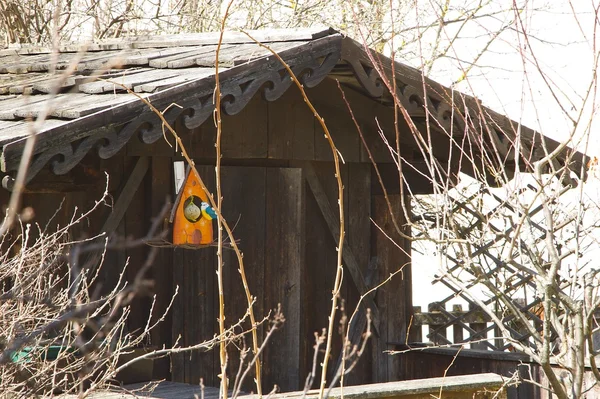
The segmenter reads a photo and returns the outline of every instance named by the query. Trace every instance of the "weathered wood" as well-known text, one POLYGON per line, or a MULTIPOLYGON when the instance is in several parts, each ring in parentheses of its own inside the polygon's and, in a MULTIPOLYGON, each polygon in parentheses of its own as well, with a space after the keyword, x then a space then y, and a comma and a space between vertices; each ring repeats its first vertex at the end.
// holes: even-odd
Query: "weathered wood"
MULTIPOLYGON (((163 248, 158 251, 152 267, 152 276, 154 283, 154 291, 156 295, 156 304, 152 321, 156 322, 166 309, 173 294, 173 257, 171 249, 163 248)), ((171 203, 173 198, 172 183, 173 168, 171 159, 164 157, 153 157, 151 161, 150 169, 151 177, 151 189, 149 194, 151 214, 154 219, 167 203, 171 203)), ((172 311, 165 315, 165 320, 154 329, 151 334, 152 344, 159 347, 172 347, 171 331, 172 311)), ((169 358, 154 360, 153 379, 168 379, 170 375, 170 366, 169 358)), ((168 215, 163 215, 163 228, 168 230, 168 225, 164 219, 168 215)))
POLYGON ((178 75, 166 79, 138 84, 133 88, 136 93, 145 92, 150 93, 169 88, 192 80, 214 75, 215 70, 211 68, 203 68, 199 70, 197 69, 179 71, 178 75))
MULTIPOLYGON (((413 325, 421 326, 424 325, 440 325, 449 323, 452 318, 448 315, 439 311, 421 312, 419 307, 415 307, 414 310, 415 314, 414 315, 413 325)), ((460 312, 453 310, 456 316, 461 316, 461 321, 466 324, 475 323, 486 323, 491 321, 491 319, 486 313, 481 310, 470 311, 460 311, 460 312)))
POLYGON ((395 229, 393 221, 395 216, 397 223, 402 226, 402 205, 400 196, 389 196, 392 206, 393 217, 384 197, 376 195, 372 199, 373 238, 374 242, 372 249, 373 255, 377 256, 379 276, 378 283, 401 269, 399 273, 377 291, 376 303, 380 308, 382 320, 386 320, 385 324, 380 330, 380 334, 373 342, 373 380, 381 382, 395 379, 400 373, 402 357, 397 356, 389 356, 386 352, 390 341, 405 341, 412 303, 410 287, 411 278, 410 273, 410 260, 407 249, 408 243, 403 240, 395 229))
MULTIPOLYGON (((217 331, 218 306, 216 274, 216 252, 214 247, 197 250, 183 250, 177 249, 176 252, 183 251, 185 280, 181 282, 184 297, 186 302, 183 326, 184 344, 193 345, 212 338, 217 331)), ((193 384, 199 384, 200 377, 204 379, 205 386, 218 386, 219 380, 217 376, 219 368, 219 360, 217 351, 200 352, 196 351, 194 353, 184 356, 185 382, 193 384)), ((197 166, 198 171, 208 188, 214 193, 215 186, 214 167, 206 165, 207 166, 197 166)), ((226 303, 227 310, 231 303, 226 303)))
MULTIPOLYGON (((356 162, 360 161, 360 138, 353 121, 342 98, 342 94, 337 87, 329 82, 329 84, 321 84, 310 91, 309 98, 315 101, 317 110, 324 119, 330 133, 337 149, 343 158, 345 162, 356 162), (335 115, 335 117, 327 118, 328 115, 335 115)), ((322 161, 332 161, 333 157, 329 143, 325 137, 321 124, 317 122, 315 125, 315 137, 314 141, 315 149, 315 160, 322 161)))
MULTIPOLYGON (((148 196, 150 189, 145 181, 149 176, 150 159, 146 157, 136 158, 124 158, 124 166, 126 171, 132 171, 121 192, 113 210, 103 227, 108 234, 119 221, 120 216, 121 224, 125 231, 127 236, 137 238, 144 237, 150 224, 150 209, 151 203, 148 196), (126 210, 124 215, 121 215, 122 210, 126 210)), ((134 297, 130 305, 130 314, 127 321, 128 330, 135 336, 146 326, 150 311, 151 299, 149 295, 139 295, 134 297)), ((140 273, 148 255, 147 249, 141 245, 125 249, 125 255, 129 261, 125 273, 128 282, 132 282, 140 273)), ((152 275, 144 275, 146 279, 152 275)))
POLYGON ((408 339, 408 343, 419 343, 423 342, 422 333, 422 326, 419 324, 417 324, 416 315, 421 313, 421 306, 413 306, 413 312, 411 316, 410 325, 410 331, 408 331, 409 338, 408 339))
MULTIPOLYGON (((446 326, 443 324, 435 324, 429 323, 429 336, 432 341, 435 345, 445 344, 447 334, 446 333, 446 326)), ((439 310, 440 306, 444 306, 439 303, 435 302, 428 305, 428 309, 430 313, 434 313, 439 310)))
MULTIPOLYGON (((266 158, 268 151, 268 117, 266 101, 259 96, 255 96, 240 113, 223 119, 222 134, 222 152, 224 158, 266 158)), ((214 152, 214 146, 210 149, 214 152)))
POLYGON ((114 231, 127 211, 132 200, 144 178, 149 167, 150 162, 148 157, 139 157, 135 165, 116 202, 110 215, 106 220, 101 231, 110 234, 114 231))
MULTIPOLYGON (((402 381, 346 387, 332 389, 329 398, 368 399, 399 398, 429 398, 433 395, 438 395, 443 392, 443 398, 505 398, 504 387, 504 378, 497 374, 488 373, 465 376, 460 376, 424 379, 420 380, 402 381), (497 391, 499 396, 494 396, 497 391)), ((307 393, 299 392, 292 392, 273 395, 273 399, 300 398, 305 397, 311 399, 318 398, 318 391, 314 390, 307 393)), ((248 396, 247 399, 256 399, 256 396, 248 396)))
POLYGON ((266 280, 264 296, 265 309, 275 309, 279 303, 286 320, 281 331, 274 335, 266 350, 264 358, 265 375, 269 378, 262 382, 264 392, 270 391, 275 383, 284 391, 303 388, 305 376, 302 369, 303 349, 311 337, 306 331, 305 315, 305 309, 303 301, 305 280, 304 241, 298 238, 304 236, 305 213, 304 196, 304 183, 301 169, 294 168, 290 169, 271 169, 267 170, 266 225, 266 241, 265 273, 266 280))
MULTIPOLYGON (((458 324, 454 324, 453 327, 453 342, 456 343, 461 343, 464 341, 463 336, 463 329, 462 325, 458 324)), ((462 311, 462 305, 458 304, 454 304, 452 310, 453 315, 458 315, 463 312, 462 311)))
MULTIPOLYGON (((265 238, 266 213, 268 209, 265 205, 265 200, 268 190, 267 185, 266 168, 258 167, 232 167, 228 166, 222 168, 221 176, 223 201, 223 214, 234 230, 234 235, 242 252, 245 272, 251 294, 256 298, 253 308, 257 319, 260 320, 264 313, 263 309, 265 286, 266 248, 271 248, 269 240, 265 238)), ((240 274, 237 256, 233 250, 227 249, 223 252, 225 304, 226 319, 231 323, 245 317, 248 307, 246 295, 240 274)), ((238 369, 240 355, 238 345, 230 345, 228 349, 228 367, 231 382, 238 369)), ((254 383, 254 374, 250 373, 243 386, 243 390, 256 390, 254 383)), ((245 343, 248 348, 252 348, 252 338, 248 334, 245 343)), ((248 317, 243 327, 250 330, 250 321, 248 317)), ((273 275, 267 275, 268 281, 277 278, 273 275)), ((230 242, 225 232, 224 232, 225 241, 230 242)), ((210 167, 210 173, 214 174, 214 168, 210 167)))
MULTIPOLYGON (((476 340, 481 342, 471 342, 471 349, 487 349, 487 345, 485 341, 487 337, 487 333, 483 331, 485 331, 487 326, 487 322, 474 322, 469 324, 470 328, 476 332, 471 335, 470 340, 476 340), (479 336, 475 334, 480 333, 479 336)), ((469 304, 469 309, 472 310, 477 309, 471 304, 469 304)))
MULTIPOLYGON (((178 293, 173 302, 171 330, 172 328, 172 340, 173 344, 177 343, 183 345, 182 335, 184 331, 183 321, 185 317, 185 304, 183 287, 184 277, 184 267, 183 263, 185 250, 181 249, 175 249, 173 253, 173 266, 172 271, 173 275, 172 280, 173 284, 172 291, 178 293)), ((171 377, 174 382, 185 382, 185 354, 181 353, 174 353, 170 355, 171 366, 170 367, 171 377)), ((210 365, 212 368, 212 360, 210 365)))
MULTIPOLYGON (((346 231, 348 244, 353 251, 364 275, 367 287, 373 287, 375 281, 378 277, 376 268, 377 258, 371 255, 371 168, 369 164, 349 163, 347 167, 348 171, 345 182, 347 188, 347 224, 346 231)), ((344 381, 344 385, 356 385, 370 382, 371 370, 371 345, 369 344, 352 373, 346 376, 344 381)), ((356 316, 357 322, 349 326, 350 330, 349 339, 354 346, 360 342, 366 329, 366 314, 365 309, 362 305, 358 310, 356 316)), ((351 316, 355 310, 361 295, 354 284, 345 284, 344 292, 346 313, 351 316)), ((338 365, 342 359, 338 357, 338 365)))
MULTIPOLYGON (((540 376, 541 370, 526 356, 517 353, 476 350, 457 347, 447 348, 431 347, 433 348, 421 348, 403 354, 407 359, 407 368, 402 370, 401 379, 428 378, 457 376, 457 375, 470 377, 478 373, 494 373, 505 376, 513 376, 517 372, 522 382, 517 386, 507 387, 507 397, 511 399, 521 399, 538 398, 542 389, 527 381, 532 379, 537 382, 541 382, 540 376)), ((403 350, 409 349, 403 345, 397 345, 394 349, 403 350)))
MULTIPOLYGON (((38 156, 30 169, 36 172, 51 158, 59 153, 67 159, 61 167, 66 168, 75 164, 91 149, 98 140, 105 140, 109 142, 100 151, 100 156, 109 157, 123 147, 139 128, 144 124, 143 139, 148 143, 155 141, 162 136, 162 125, 156 116, 152 115, 142 101, 131 101, 116 107, 97 112, 88 118, 81 118, 69 123, 66 129, 53 129, 51 134, 40 133, 36 143, 36 153, 49 151, 43 156, 38 156), (125 124, 118 134, 114 131, 116 122, 125 124), (72 142, 82 140, 75 150, 72 142), (148 114, 145 118, 139 118, 142 111, 148 114)), ((224 71, 221 76, 224 113, 235 114, 241 110, 259 89, 265 90, 265 97, 271 101, 276 99, 291 86, 291 80, 282 77, 279 73, 284 67, 273 57, 264 57, 224 71)), ((173 107, 164 114, 167 119, 171 123, 183 114, 189 115, 184 121, 189 128, 196 128, 211 115, 214 106, 210 95, 206 101, 200 101, 213 92, 215 82, 213 75, 206 78, 195 79, 171 89, 152 94, 147 98, 160 110, 167 109, 175 100, 181 108, 173 107)), ((295 48, 283 51, 280 56, 297 69, 311 69, 312 73, 303 75, 302 80, 307 87, 315 86, 327 75, 337 62, 341 40, 340 35, 332 35, 313 41, 301 51, 295 48)), ((6 145, 2 153, 2 166, 4 171, 16 170, 24 144, 22 137, 13 137, 16 141, 6 145)))
MULTIPOLYGON (((332 207, 324 192, 318 177, 312 165, 308 164, 305 168, 306 178, 312 193, 326 222, 332 237, 336 243, 339 241, 339 220, 335 215, 332 207)), ((353 281, 361 295, 368 291, 361 268, 352 250, 349 245, 346 245, 342 254, 344 263, 350 272, 353 281)), ((363 302, 364 306, 371 309, 375 330, 378 331, 380 322, 378 309, 371 295, 365 297, 363 302)))
MULTIPOLYGON (((219 56, 219 66, 231 67, 245 63, 257 58, 272 55, 271 51, 261 47, 255 43, 250 43, 233 46, 228 46, 222 47, 219 56)), ((270 49, 278 53, 282 51, 292 49, 305 44, 305 41, 291 41, 289 42, 281 42, 267 43, 270 49)), ((214 51, 211 53, 205 52, 194 59, 195 65, 209 67, 215 66, 215 55, 214 51)))
POLYGON ((278 101, 268 103, 268 157, 274 159, 314 160, 315 125, 316 121, 310 110, 304 102, 302 97, 297 89, 293 88, 284 93, 278 101))
MULTIPOLYGON (((103 391, 99 391, 89 394, 88 397, 94 399, 131 399, 138 398, 159 399, 191 399, 203 397, 205 399, 218 399, 219 395, 219 388, 205 386, 203 390, 198 384, 189 384, 167 381, 155 382, 147 382, 124 385, 125 392, 119 389, 103 391)), ((67 399, 76 399, 79 395, 62 395, 59 397, 67 399)))
POLYGON ((167 79, 177 75, 179 71, 167 70, 145 69, 139 69, 122 76, 114 77, 108 79, 102 78, 92 82, 80 84, 78 88, 79 91, 84 93, 91 94, 110 93, 127 91, 125 89, 133 89, 135 85, 142 84, 163 79, 167 79))
MULTIPOLYGON (((99 170, 87 167, 84 167, 80 164, 72 170, 67 175, 55 175, 45 168, 40 171, 33 180, 28 183, 24 189, 24 193, 35 193, 42 194, 80 192, 86 192, 95 191, 105 184, 106 178, 99 170)), ((5 188, 12 190, 12 184, 8 184, 5 188)))
MULTIPOLYGON (((196 64, 195 60, 201 55, 207 53, 215 53, 217 46, 215 45, 206 45, 208 46, 195 47, 179 47, 179 51, 171 53, 171 54, 155 58, 149 61, 148 65, 153 68, 183 68, 195 66, 196 64)), ((224 45, 221 49, 232 47, 229 45, 224 45)))

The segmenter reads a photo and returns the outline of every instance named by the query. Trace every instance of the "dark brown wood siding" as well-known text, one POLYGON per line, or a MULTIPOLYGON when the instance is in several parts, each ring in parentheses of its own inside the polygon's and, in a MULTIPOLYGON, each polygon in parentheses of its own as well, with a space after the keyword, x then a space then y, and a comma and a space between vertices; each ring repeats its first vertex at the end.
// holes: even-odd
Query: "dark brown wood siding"
MULTIPOLYGON (((275 383, 284 391, 301 389, 312 365, 314 334, 327 327, 336 265, 336 233, 324 216, 324 205, 337 219, 337 188, 331 156, 323 133, 296 90, 289 90, 277 102, 267 102, 258 96, 238 115, 224 117, 222 186, 224 199, 223 212, 232 227, 242 252, 252 294, 256 297, 255 313, 260 320, 280 303, 287 321, 264 351, 264 392, 270 391, 275 383), (307 182, 307 170, 315 175, 321 187, 320 201, 307 182)), ((329 125, 344 160, 342 175, 344 185, 346 232, 346 250, 352 253, 351 266, 345 257, 344 284, 341 293, 346 314, 350 317, 358 303, 361 291, 374 286, 407 262, 407 257, 395 244, 409 250, 408 243, 395 233, 387 205, 379 191, 372 189, 378 184, 360 138, 334 81, 329 80, 308 92, 329 125), (375 227, 371 219, 393 238, 393 243, 375 227)), ((177 292, 172 309, 165 321, 152 335, 152 345, 193 345, 213 337, 217 332, 218 309, 215 247, 196 250, 161 248, 152 270, 157 315, 165 309, 172 295, 177 292)), ((116 201, 141 157, 149 158, 148 172, 136 190, 117 231, 120 235, 141 237, 148 228, 152 218, 169 198, 173 199, 173 160, 181 159, 175 147, 163 141, 149 146, 132 139, 126 149, 110 160, 100 161, 91 154, 73 173, 95 173, 98 183, 96 191, 84 190, 66 193, 65 213, 75 205, 91 204, 103 190, 103 171, 111 175, 109 192, 116 201)), ((384 353, 388 341, 403 342, 410 308, 410 266, 385 287, 367 298, 379 311, 379 328, 373 334, 367 351, 345 383, 357 384, 397 379, 403 364, 384 353)), ((219 358, 215 351, 199 352, 174 355, 156 363, 155 377, 196 384, 203 378, 207 386, 218 386, 219 358)), ((373 115, 393 138, 393 121, 387 108, 348 89, 346 94, 355 112, 364 135, 378 161, 390 162, 389 152, 381 143, 373 115)), ((177 125, 188 152, 196 161, 200 174, 214 194, 214 151, 215 129, 210 121, 191 132, 177 125)), ((226 250, 223 256, 227 325, 233 324, 246 313, 246 300, 234 251, 226 250)), ((126 259, 130 257, 127 275, 131 278, 140 268, 149 248, 142 247, 120 252, 110 252, 106 267, 106 283, 117 277, 126 259)), ((25 203, 34 205, 39 221, 51 215, 63 194, 44 194, 43 198, 32 194, 25 197, 25 203)), ((130 328, 139 328, 151 304, 145 297, 134 304, 135 311, 130 328)), ((97 233, 113 208, 103 207, 85 229, 90 233, 97 233)), ((330 372, 339 364, 341 337, 335 330, 330 372)), ((238 367, 240 342, 228 346, 231 374, 238 367)), ((399 225, 403 220, 398 194, 390 197, 399 225)), ((357 332, 355 336, 360 338, 365 318, 363 310, 357 332)), ((254 390, 251 375, 244 386, 247 391, 254 390)), ((266 333, 267 325, 260 327, 261 338, 266 333)), ((246 345, 251 346, 251 337, 246 335, 246 345)))

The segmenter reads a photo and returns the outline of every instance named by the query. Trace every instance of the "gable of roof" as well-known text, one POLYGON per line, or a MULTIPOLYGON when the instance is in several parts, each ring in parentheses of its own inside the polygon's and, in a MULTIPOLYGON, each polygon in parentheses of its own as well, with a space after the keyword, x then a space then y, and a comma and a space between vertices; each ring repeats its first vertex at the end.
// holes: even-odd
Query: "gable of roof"
MULTIPOLYGON (((137 132, 144 143, 152 143, 163 137, 162 121, 138 96, 150 101, 157 110, 165 110, 163 116, 171 124, 181 117, 186 127, 192 129, 205 122, 214 111, 215 55, 220 33, 141 37, 118 39, 91 44, 84 48, 76 44, 61 45, 56 54, 47 48, 31 46, 0 51, 0 165, 3 172, 13 174, 18 168, 26 138, 34 129, 36 137, 35 150, 28 176, 29 180, 50 161, 53 172, 58 174, 67 173, 94 147, 102 159, 114 156, 137 132), (39 119, 44 122, 36 124, 29 121, 39 119)), ((452 140, 459 143, 468 134, 479 135, 480 151, 493 151, 502 162, 515 162, 514 147, 518 136, 523 153, 530 153, 528 161, 538 159, 559 144, 484 107, 475 99, 455 92, 425 77, 417 70, 366 50, 361 44, 330 29, 305 29, 301 30, 271 30, 251 32, 252 36, 278 53, 306 87, 313 87, 330 75, 367 96, 391 105, 394 100, 384 82, 395 82, 399 101, 414 121, 427 121, 436 129, 452 133, 452 140)), ((223 111, 230 116, 239 112, 259 90, 269 102, 277 99, 293 84, 285 69, 269 50, 258 45, 243 32, 225 32, 219 57, 219 78, 221 85, 223 111)))

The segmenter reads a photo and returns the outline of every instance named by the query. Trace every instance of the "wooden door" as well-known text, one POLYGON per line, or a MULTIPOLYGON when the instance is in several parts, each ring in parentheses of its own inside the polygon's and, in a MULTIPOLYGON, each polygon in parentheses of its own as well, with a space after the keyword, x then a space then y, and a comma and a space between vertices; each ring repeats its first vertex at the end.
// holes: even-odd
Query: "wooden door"
MULTIPOLYGON (((238 167, 222 167, 223 214, 234 231, 234 235, 243 254, 244 265, 252 295, 257 298, 254 307, 257 320, 261 320, 280 303, 286 319, 283 328, 274 335, 265 349, 263 359, 263 390, 270 391, 275 383, 285 390, 298 389, 303 378, 299 373, 300 358, 302 274, 304 252, 303 245, 303 185, 301 169, 292 168, 238 167)), ((212 338, 218 331, 218 305, 216 271, 216 247, 196 250, 176 249, 173 256, 173 282, 180 287, 173 309, 173 342, 181 334, 181 346, 193 345, 212 338)), ((172 380, 197 384, 202 377, 207 386, 218 386, 219 358, 217 350, 172 356, 172 380)), ((246 312, 247 300, 238 269, 237 256, 233 250, 225 250, 223 254, 226 325, 235 324, 246 312)), ((239 350, 234 343, 228 346, 230 381, 234 379, 239 361, 239 350)), ((198 167, 199 173, 214 194, 214 166, 198 167)), ((244 386, 246 391, 253 390, 253 375, 249 375, 244 386)), ((261 338, 265 335, 268 328, 268 321, 260 327, 261 338)), ((251 335, 246 335, 246 346, 251 347, 251 335)), ((250 325, 246 322, 243 329, 248 329, 250 325)))

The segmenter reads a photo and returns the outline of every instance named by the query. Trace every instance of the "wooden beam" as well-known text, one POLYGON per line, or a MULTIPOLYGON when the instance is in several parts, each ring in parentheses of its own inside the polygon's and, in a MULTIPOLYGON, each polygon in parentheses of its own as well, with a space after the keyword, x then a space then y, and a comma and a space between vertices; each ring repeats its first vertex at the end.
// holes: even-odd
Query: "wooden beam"
MULTIPOLYGON (((317 175, 312 165, 307 164, 305 168, 307 181, 322 214, 329 228, 331 234, 336 244, 339 240, 339 222, 335 215, 331 205, 329 202, 317 175)), ((368 287, 366 283, 359 264, 351 248, 345 240, 342 254, 344 263, 348 269, 359 293, 363 295, 368 291, 368 287)), ((375 330, 379 332, 379 324, 380 324, 378 308, 373 299, 373 295, 368 295, 363 300, 363 305, 367 308, 371 308, 372 322, 375 330)))
MULTIPOLYGON (((418 399, 436 397, 442 389, 446 398, 466 399, 496 397, 505 398, 505 382, 504 377, 493 373, 471 375, 451 376, 405 381, 397 381, 384 383, 352 386, 346 386, 342 388, 334 388, 329 394, 329 398, 334 399, 344 398, 351 399, 364 399, 409 398, 418 399), (493 395, 500 392, 498 396, 493 395)), ((318 390, 306 392, 292 392, 270 395, 274 399, 297 399, 301 398, 314 399, 318 398, 318 390)), ((251 399, 258 399, 257 394, 245 397, 251 399)))
MULTIPOLYGON (((140 186, 149 168, 149 157, 139 157, 133 170, 122 189, 110 215, 108 216, 99 233, 105 233, 105 237, 109 237, 116 230, 124 216, 130 204, 133 197, 140 186)), ((91 253, 83 264, 91 268, 95 268, 97 263, 100 259, 101 255, 101 251, 95 251, 91 253)))
MULTIPOLYGON (((348 339, 353 348, 355 346, 360 346, 361 340, 363 336, 363 331, 366 331, 367 315, 364 307, 360 307, 355 318, 353 318, 349 328, 348 339)), ((376 264, 370 264, 366 276, 366 283, 371 286, 376 274, 376 264)), ((339 370, 343 360, 344 360, 344 350, 342 350, 339 355, 336 364, 335 370, 339 370)), ((376 259, 374 257, 370 263, 376 263, 376 259)))
POLYGON ((121 221, 127 210, 133 197, 137 191, 146 174, 149 167, 149 157, 143 156, 138 158, 138 160, 132 172, 120 193, 111 213, 106 220, 100 232, 104 232, 108 235, 115 231, 121 221))

